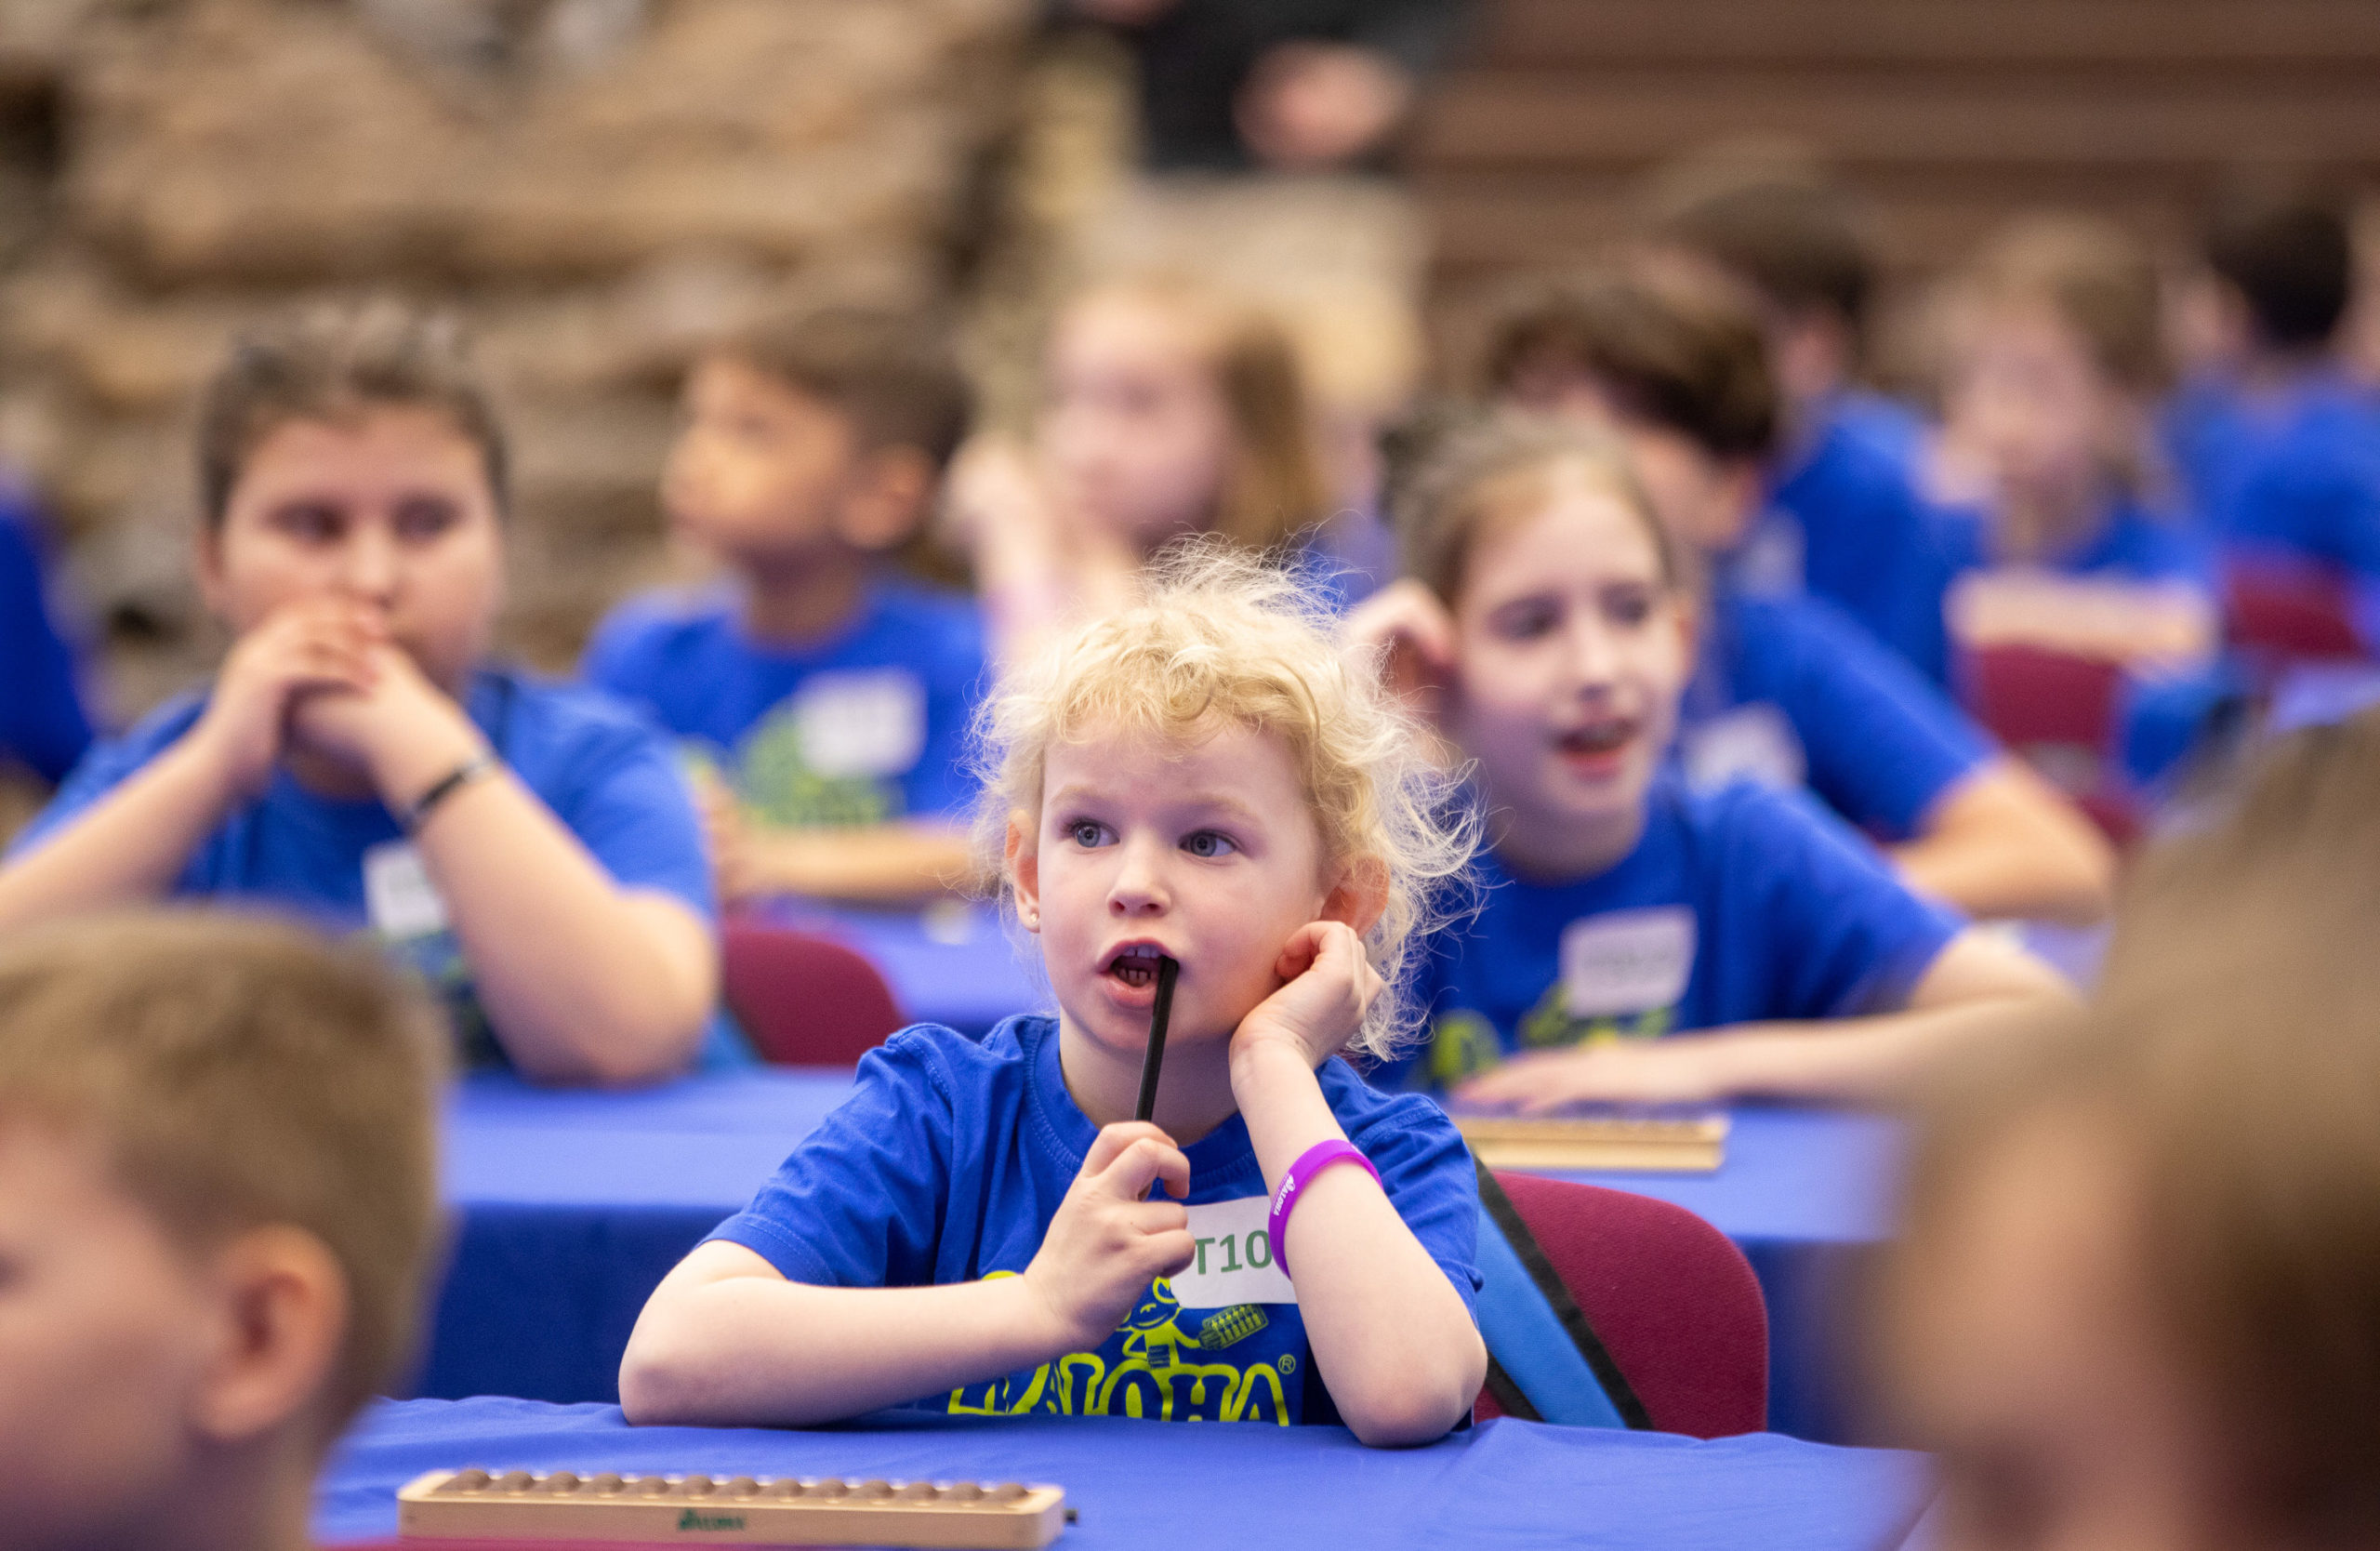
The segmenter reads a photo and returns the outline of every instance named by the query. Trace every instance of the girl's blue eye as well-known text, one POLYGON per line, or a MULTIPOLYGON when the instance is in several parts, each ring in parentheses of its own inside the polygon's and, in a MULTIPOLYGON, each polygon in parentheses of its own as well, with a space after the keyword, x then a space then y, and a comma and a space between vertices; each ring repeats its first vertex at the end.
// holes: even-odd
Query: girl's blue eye
POLYGON ((1235 842, 1225 836, 1212 830, 1201 830, 1185 837, 1181 847, 1194 856, 1210 859, 1231 854, 1237 849, 1235 842))
POLYGON ((1101 843, 1104 831, 1103 826, 1094 821, 1078 820, 1068 824, 1067 830, 1070 839, 1076 843, 1086 848, 1092 848, 1101 843))

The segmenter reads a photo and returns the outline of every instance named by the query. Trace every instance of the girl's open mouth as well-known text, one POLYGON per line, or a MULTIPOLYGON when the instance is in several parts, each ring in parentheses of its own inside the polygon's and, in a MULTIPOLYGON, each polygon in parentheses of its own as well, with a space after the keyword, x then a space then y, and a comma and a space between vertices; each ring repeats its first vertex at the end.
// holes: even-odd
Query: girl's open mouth
POLYGON ((1156 944, 1141 943, 1123 946, 1109 961, 1105 973, 1126 985, 1137 988, 1155 985, 1162 951, 1156 944))
POLYGON ((1599 718, 1562 734, 1556 738, 1556 746, 1563 754, 1593 758, 1613 754, 1626 747, 1637 734, 1637 723, 1632 717, 1599 718))

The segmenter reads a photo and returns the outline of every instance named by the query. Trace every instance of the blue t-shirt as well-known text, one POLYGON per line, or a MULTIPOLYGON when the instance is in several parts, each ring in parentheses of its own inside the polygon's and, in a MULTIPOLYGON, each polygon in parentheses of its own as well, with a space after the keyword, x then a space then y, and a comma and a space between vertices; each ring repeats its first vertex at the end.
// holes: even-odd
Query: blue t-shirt
POLYGON ((1771 493, 1769 511, 1748 542, 1736 579, 1749 590, 1777 592, 1801 586, 1838 605, 1928 679, 1943 683, 1948 667, 1939 601, 1950 576, 1936 510, 1920 490, 1916 462, 1920 435, 1866 400, 1846 398, 1831 405, 1800 461, 1781 473, 1771 493))
POLYGON ((1698 672, 1680 703, 1679 755, 1690 785, 1710 790, 1744 777, 1789 789, 1805 784, 1848 823, 1883 840, 1898 841, 1916 833, 1926 812, 1950 787, 1994 757, 1992 743, 1941 691, 1824 601, 1805 596, 1752 597, 1723 589, 1713 592, 1698 672))
POLYGON ((797 648, 756 643, 743 628, 739 600, 731 590, 645 594, 618 606, 597 629, 581 665, 588 681, 649 709, 662 724, 720 767, 761 821, 780 827, 862 825, 904 819, 963 816, 976 794, 964 764, 964 737, 986 678, 985 630, 973 600, 899 582, 879 581, 868 589, 855 616, 830 639, 797 648))
POLYGON ((2218 536, 2233 550, 2248 555, 2270 554, 2343 569, 2364 580, 2380 578, 2380 393, 2334 377, 2324 377, 2300 386, 2263 423, 2263 432, 2244 456, 2211 514, 2218 536))
MULTIPOLYGON (((417 969, 448 1002, 467 1061, 496 1065, 504 1059, 478 1003, 458 939, 402 880, 417 866, 395 819, 378 801, 337 801, 307 791, 284 769, 276 769, 265 795, 237 809, 195 849, 171 891, 178 895, 227 897, 270 906, 335 935, 369 931, 397 958, 417 969), (368 893, 367 871, 378 880, 377 899, 368 893)), ((476 672, 463 697, 464 709, 503 762, 590 852, 618 885, 674 895, 709 921, 715 908, 699 819, 666 741, 643 721, 600 694, 502 669, 476 672)), ((193 693, 166 703, 122 738, 96 747, 11 849, 14 855, 37 846, 181 738, 205 712, 205 697, 193 693)), ((731 1029, 715 1022, 705 1063, 734 1064, 737 1047, 731 1029)))
POLYGON ((1517 1053, 1761 1021, 1815 1019, 1897 1010, 1964 923, 1953 912, 1911 894, 1869 847, 1799 795, 1743 782, 1714 793, 1694 793, 1665 772, 1647 792, 1645 831, 1633 852, 1604 872, 1563 884, 1514 880, 1489 855, 1480 866, 1484 905, 1477 918, 1443 933, 1431 944, 1420 988, 1429 1011, 1425 1048, 1374 1073, 1387 1086, 1450 1087, 1517 1053))
POLYGON ((46 575, 46 550, 36 513, 19 491, 0 482, 0 762, 14 759, 49 783, 60 781, 87 749, 93 733, 80 695, 78 656, 60 629, 50 605, 46 575))
MULTIPOLYGON (((1098 1134, 1064 1086, 1055 1018, 1023 1014, 1004 1020, 978 1041, 934 1024, 907 1028, 862 1059, 855 1092, 800 1144, 750 1203, 710 1235, 752 1249, 789 1279, 813 1285, 875 1288, 952 1284, 1024 1272, 1098 1134)), ((912 1402, 919 1409, 966 1414, 1045 1413, 1273 1423, 1335 1420, 1293 1302, 1184 1308, 1161 1277, 1116 1332, 1094 1350, 912 1402)), ((1370 1160, 1403 1220, 1469 1306, 1475 1292, 1476 1184, 1468 1152, 1449 1120, 1428 1099, 1379 1093, 1335 1056, 1317 1070, 1324 1095, 1350 1139, 1370 1160)), ((1189 1205, 1263 1200, 1268 1190, 1242 1119, 1236 1115, 1185 1149, 1191 1170, 1189 1205)), ((1271 1261, 1259 1205, 1251 1232, 1200 1246, 1212 1270, 1232 1254, 1258 1266, 1271 1261)))

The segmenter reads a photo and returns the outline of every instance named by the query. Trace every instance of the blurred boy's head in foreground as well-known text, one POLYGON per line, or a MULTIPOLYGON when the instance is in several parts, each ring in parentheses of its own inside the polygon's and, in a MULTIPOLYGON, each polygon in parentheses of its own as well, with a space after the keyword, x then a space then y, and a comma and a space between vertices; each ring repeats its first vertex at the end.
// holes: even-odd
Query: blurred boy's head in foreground
POLYGON ((2380 719, 2307 734, 2275 752, 2235 810, 2147 859, 2131 887, 2100 995, 2082 1027, 2050 1031, 1946 1095, 1930 1123, 1912 1180, 1906 1238, 1887 1281, 1885 1347, 1899 1426, 1941 1458, 1944 1547, 2342 1545, 2380 1543, 2380 958, 2371 948, 2380 911, 2380 719))
POLYGON ((312 1476, 328 1445, 366 1398, 392 1379, 409 1349, 436 1223, 432 1108, 444 1045, 431 1012, 364 949, 330 948, 293 927, 230 917, 152 913, 86 920, 20 938, 0 951, 0 1521, 13 1548, 303 1545, 312 1476))

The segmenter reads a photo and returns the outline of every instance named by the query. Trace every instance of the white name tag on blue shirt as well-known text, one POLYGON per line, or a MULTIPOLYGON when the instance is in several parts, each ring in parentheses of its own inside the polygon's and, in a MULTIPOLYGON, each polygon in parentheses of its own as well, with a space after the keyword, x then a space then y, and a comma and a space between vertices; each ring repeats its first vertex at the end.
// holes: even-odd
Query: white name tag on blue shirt
POLYGON ((1189 1230, 1197 1245, 1192 1263, 1170 1279, 1178 1304, 1188 1308, 1221 1308, 1245 1304, 1296 1304, 1297 1296, 1291 1280, 1276 1264, 1266 1228, 1270 1204, 1267 1197, 1258 1196, 1187 1207, 1189 1230))
POLYGON ((373 929, 387 940, 401 941, 436 935, 448 929, 446 909, 429 876, 420 854, 411 843, 398 840, 372 847, 364 853, 362 865, 367 914, 373 929))
POLYGON ((813 676, 797 694, 793 709, 805 766, 818 776, 879 777, 904 775, 915 767, 925 748, 927 726, 926 691, 919 677, 904 669, 821 672, 813 676))
POLYGON ((1560 944, 1560 963, 1566 1007, 1570 1016, 1583 1018, 1632 1015, 1673 1005, 1682 997, 1689 981, 1696 948, 1696 921, 1691 909, 1683 906, 1601 913, 1573 921, 1564 931, 1560 944))

